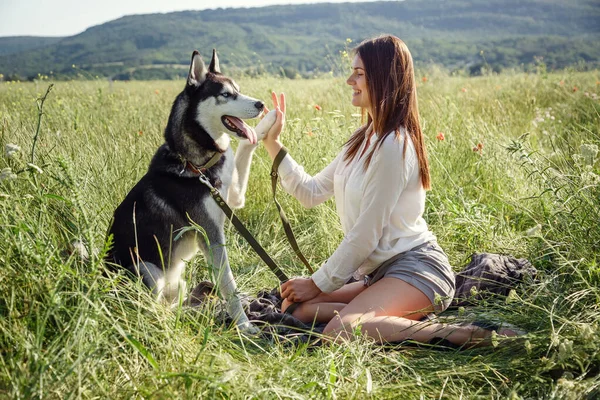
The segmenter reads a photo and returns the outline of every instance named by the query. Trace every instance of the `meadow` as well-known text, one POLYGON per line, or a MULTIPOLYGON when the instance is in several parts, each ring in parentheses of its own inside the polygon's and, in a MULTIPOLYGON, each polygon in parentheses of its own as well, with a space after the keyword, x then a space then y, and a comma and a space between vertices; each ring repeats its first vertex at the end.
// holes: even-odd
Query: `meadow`
MULTIPOLYGON (((507 321, 529 332, 523 339, 498 341, 497 346, 467 350, 451 350, 429 346, 381 346, 362 339, 346 345, 313 347, 249 337, 218 321, 210 305, 195 310, 156 303, 141 285, 127 283, 123 276, 104 273, 105 234, 114 208, 144 172, 161 139, 172 101, 184 85, 183 81, 115 82, 100 81, 56 82, 41 106, 50 82, 43 80, 27 83, 0 82, 0 398, 256 398, 401 399, 510 398, 598 398, 600 394, 600 268, 598 257, 600 250, 600 72, 567 71, 535 74, 515 73, 468 78, 432 70, 417 74, 420 111, 431 164, 433 188, 428 194, 425 218, 458 272, 475 252, 502 253, 529 259, 539 272, 536 280, 524 283, 505 298, 489 298, 474 305, 448 314, 460 321, 479 319, 507 321), (89 263, 67 250, 75 239, 87 243, 91 256, 89 263)), ((350 103, 350 90, 341 78, 302 80, 238 78, 244 93, 269 101, 270 90, 284 91, 289 99, 284 144, 309 173, 315 173, 329 163, 362 118, 350 103)), ((290 276, 305 274, 287 243, 270 196, 270 161, 264 149, 256 150, 245 208, 237 214, 290 276)), ((308 210, 283 192, 278 197, 287 211, 302 248, 313 265, 320 265, 343 238, 333 201, 308 210)), ((277 286, 277 280, 232 227, 228 228, 228 251, 240 290, 251 295, 277 286)), ((205 260, 200 255, 185 272, 192 284, 209 277, 205 260)))

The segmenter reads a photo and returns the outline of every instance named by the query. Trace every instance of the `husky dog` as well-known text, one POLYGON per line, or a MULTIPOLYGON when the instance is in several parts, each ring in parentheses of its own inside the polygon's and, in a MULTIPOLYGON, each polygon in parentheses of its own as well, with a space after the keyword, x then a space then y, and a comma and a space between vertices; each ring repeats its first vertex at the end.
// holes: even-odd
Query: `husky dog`
POLYGON ((166 142, 159 147, 152 160, 147 172, 128 194, 115 211, 113 221, 109 231, 114 243, 107 260, 109 264, 123 267, 135 275, 160 298, 172 303, 186 288, 183 275, 185 264, 201 249, 212 268, 220 295, 226 300, 228 312, 241 329, 255 330, 244 313, 236 291, 236 286, 228 260, 224 232, 225 214, 210 195, 209 188, 198 179, 203 174, 219 190, 231 208, 240 208, 244 204, 250 165, 257 141, 263 137, 274 121, 274 112, 270 113, 253 129, 241 120, 259 116, 265 107, 261 101, 241 94, 239 87, 233 80, 221 74, 217 55, 215 49, 208 69, 198 52, 194 51, 185 89, 175 98, 164 134, 166 142), (191 220, 205 231, 207 241, 197 231, 184 229, 191 225, 191 220), (240 141, 234 158, 230 143, 230 136, 238 137, 240 141))

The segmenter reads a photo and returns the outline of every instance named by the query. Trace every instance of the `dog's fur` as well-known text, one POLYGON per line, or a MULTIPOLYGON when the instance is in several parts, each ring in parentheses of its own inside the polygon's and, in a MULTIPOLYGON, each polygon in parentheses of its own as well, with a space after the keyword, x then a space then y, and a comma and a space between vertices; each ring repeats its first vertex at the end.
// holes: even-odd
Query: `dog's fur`
POLYGON ((109 264, 123 267, 137 276, 162 299, 172 303, 185 289, 183 275, 185 264, 201 249, 210 265, 221 296, 227 301, 228 312, 241 328, 253 330, 243 311, 227 256, 224 232, 225 215, 210 195, 209 190, 199 179, 198 169, 209 161, 217 152, 222 154, 218 162, 203 173, 217 189, 232 208, 243 207, 251 161, 258 135, 260 140, 274 121, 274 114, 270 113, 258 124, 255 131, 240 120, 259 116, 265 107, 261 101, 241 94, 238 85, 231 79, 221 74, 217 54, 213 49, 213 57, 207 69, 197 51, 193 53, 189 74, 185 88, 175 99, 164 134, 165 142, 156 152, 146 173, 117 208, 109 232, 113 240, 113 246, 108 256, 109 264), (190 220, 202 227, 208 241, 195 230, 188 230, 175 240, 177 234, 190 225, 190 220), (234 134, 241 138, 235 157, 228 143, 234 134), (226 116, 236 118, 226 121, 226 116), (237 127, 231 130, 232 123, 237 127))

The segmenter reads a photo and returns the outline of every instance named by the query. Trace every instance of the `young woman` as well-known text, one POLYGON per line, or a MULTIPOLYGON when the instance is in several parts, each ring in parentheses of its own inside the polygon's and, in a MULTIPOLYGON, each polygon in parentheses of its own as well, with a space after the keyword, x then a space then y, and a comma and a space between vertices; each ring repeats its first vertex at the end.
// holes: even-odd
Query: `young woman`
MULTIPOLYGON (((295 278, 281 285, 284 311, 292 302, 300 303, 292 315, 308 323, 316 321, 328 323, 323 333, 335 339, 352 339, 357 328, 380 343, 409 339, 426 342, 439 336, 459 345, 484 340, 491 332, 472 326, 463 327, 418 322, 430 312, 440 312, 447 308, 454 294, 454 275, 447 258, 423 218, 426 191, 430 188, 429 167, 419 117, 412 57, 405 43, 395 36, 381 36, 363 42, 356 48, 352 66, 353 71, 346 83, 352 87, 352 104, 365 110, 368 115, 367 123, 352 134, 337 157, 322 171, 313 177, 308 174, 287 154, 278 168, 284 189, 293 195, 305 206, 312 207, 334 196, 345 237, 335 252, 310 278, 295 278), (347 283, 353 275, 359 282, 347 283)), ((285 96, 272 93, 273 102, 277 112, 277 120, 262 142, 273 160, 283 147, 279 139, 285 123, 285 96)))

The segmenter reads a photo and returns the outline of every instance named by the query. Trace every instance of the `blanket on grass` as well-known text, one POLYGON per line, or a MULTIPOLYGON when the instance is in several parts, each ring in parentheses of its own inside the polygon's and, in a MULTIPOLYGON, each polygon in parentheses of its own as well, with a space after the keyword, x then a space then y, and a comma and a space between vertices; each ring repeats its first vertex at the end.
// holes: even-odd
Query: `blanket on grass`
MULTIPOLYGON (((527 259, 517 259, 508 255, 485 253, 476 253, 471 256, 471 261, 463 270, 456 274, 456 288, 455 295, 450 308, 456 308, 475 304, 486 297, 495 296, 505 296, 520 283, 527 279, 534 280, 538 272, 527 259)), ((243 299, 246 313, 251 321, 262 329, 263 336, 271 340, 276 336, 280 338, 287 338, 306 343, 315 338, 310 333, 321 333, 326 324, 308 325, 289 314, 281 313, 282 300, 278 287, 268 291, 260 291, 256 298, 248 297, 243 299)), ((188 298, 187 304, 192 307, 201 305, 207 296, 214 294, 214 286, 209 282, 205 281, 196 286, 188 298)))

